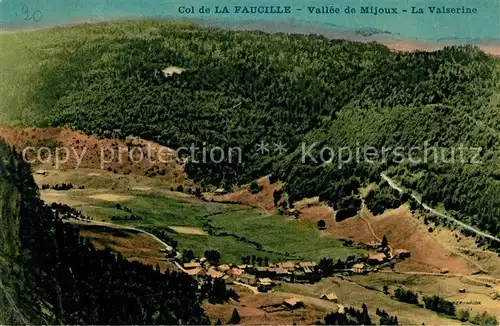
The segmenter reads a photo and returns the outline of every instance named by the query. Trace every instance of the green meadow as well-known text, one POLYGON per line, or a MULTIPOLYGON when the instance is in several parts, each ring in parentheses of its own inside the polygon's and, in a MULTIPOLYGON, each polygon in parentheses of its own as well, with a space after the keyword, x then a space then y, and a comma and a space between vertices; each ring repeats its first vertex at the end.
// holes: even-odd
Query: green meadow
POLYGON ((228 263, 240 263, 243 256, 252 255, 263 258, 267 257, 271 263, 288 260, 318 260, 324 257, 330 257, 336 259, 344 259, 348 256, 365 253, 361 249, 344 246, 341 241, 332 237, 321 235, 314 224, 301 222, 288 216, 270 215, 248 206, 207 202, 175 193, 167 194, 136 192, 129 200, 120 201, 119 205, 131 209, 133 214, 140 216, 142 220, 132 221, 112 220, 112 216, 126 216, 131 214, 117 208, 117 203, 99 200, 90 197, 96 194, 96 190, 75 190, 63 192, 56 202, 66 203, 97 220, 126 225, 148 230, 154 228, 166 231, 169 237, 177 241, 179 250, 192 250, 196 256, 203 256, 204 250, 215 249, 221 253, 222 261, 228 263), (177 226, 190 227, 206 231, 212 229, 212 235, 200 235, 175 232, 172 228, 177 226))

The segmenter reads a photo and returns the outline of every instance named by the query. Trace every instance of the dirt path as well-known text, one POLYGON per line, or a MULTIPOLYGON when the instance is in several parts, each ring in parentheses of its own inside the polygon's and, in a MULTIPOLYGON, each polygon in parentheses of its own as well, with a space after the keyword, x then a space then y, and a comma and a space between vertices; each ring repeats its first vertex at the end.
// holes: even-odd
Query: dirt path
POLYGON ((176 261, 174 261, 174 265, 180 270, 185 273, 188 273, 187 270, 186 270, 176 261))
MULTIPOLYGON (((444 218, 457 224, 464 228, 465 228, 487 238, 500 242, 500 239, 496 237, 483 232, 468 225, 452 217, 446 215, 436 210, 422 202, 419 198, 412 193, 410 193, 411 197, 414 199, 428 211, 437 216, 444 218)), ((391 187, 401 193, 406 191, 401 187, 392 179, 383 173, 382 172, 381 177, 386 180, 391 187)))
MULTIPOLYGON (((367 225, 374 238, 380 243, 382 243, 382 239, 376 235, 371 225, 371 223, 368 218, 364 216, 366 213, 365 207, 363 202, 363 207, 361 208, 361 212, 359 215, 360 219, 364 221, 367 225)), ((387 245, 390 251, 390 256, 392 259, 393 255, 393 248, 389 245, 387 245)))
MULTIPOLYGON (((500 240, 495 237, 488 235, 453 218, 445 215, 433 209, 427 205, 422 203, 420 199, 416 195, 411 194, 412 197, 426 209, 432 213, 456 223, 464 227, 477 233, 485 236, 491 239, 500 240)), ((478 263, 471 258, 461 252, 453 249, 467 250, 467 249, 454 246, 450 246, 446 244, 441 243, 446 250, 460 257, 479 269, 479 271, 484 273, 488 273, 486 269, 484 268, 478 263)), ((405 191, 395 183, 396 182, 387 176, 381 173, 382 178, 387 181, 392 188, 400 192, 400 193, 405 191)), ((482 251, 478 249, 478 251, 484 252, 482 251)), ((470 249, 473 251, 475 249, 470 249)))
POLYGON ((459 249, 457 250, 463 251, 476 252, 484 254, 488 254, 490 255, 497 256, 498 254, 494 252, 486 250, 481 249, 469 248, 462 247, 458 246, 447 246, 450 248, 459 249))
POLYGON ((449 246, 445 244, 442 244, 443 246, 446 250, 451 252, 451 253, 461 257, 463 259, 475 266, 475 267, 479 269, 480 272, 488 274, 487 273, 489 272, 478 263, 471 258, 464 254, 453 249, 453 246, 449 246))
POLYGON ((62 220, 65 222, 72 223, 70 224, 93 225, 104 226, 112 228, 127 230, 133 231, 145 234, 151 237, 156 241, 163 245, 167 251, 173 251, 173 248, 169 245, 154 235, 146 231, 132 227, 124 226, 111 223, 107 222, 91 221, 83 221, 74 219, 70 219, 68 220, 62 220))
POLYGON ((250 289, 253 293, 254 294, 258 294, 260 293, 257 288, 257 287, 252 286, 247 284, 236 281, 234 281, 234 284, 236 284, 243 287, 250 289))

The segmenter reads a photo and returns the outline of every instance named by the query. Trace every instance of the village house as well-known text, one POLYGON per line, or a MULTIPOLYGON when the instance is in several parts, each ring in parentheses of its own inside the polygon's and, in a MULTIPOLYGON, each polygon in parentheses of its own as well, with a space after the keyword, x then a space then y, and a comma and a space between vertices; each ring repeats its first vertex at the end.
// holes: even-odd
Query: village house
POLYGON ((217 188, 219 189, 215 190, 215 194, 218 195, 223 195, 227 194, 227 191, 223 188, 217 188))
POLYGON ((291 273, 287 270, 283 268, 277 267, 275 269, 274 267, 274 272, 275 272, 277 276, 278 276, 282 275, 281 276, 290 274, 291 273))
POLYGON ((293 310, 293 309, 297 309, 305 306, 304 305, 304 304, 300 299, 296 298, 288 298, 283 301, 283 306, 284 304, 285 308, 293 310))
POLYGON ((393 252, 394 257, 402 259, 403 258, 410 257, 411 255, 410 251, 409 251, 405 249, 395 249, 393 252))
POLYGON ((372 240, 373 241, 368 242, 366 245, 371 248, 376 249, 380 247, 381 247, 381 243, 380 242, 376 242, 372 240))
POLYGON ((240 275, 237 280, 242 283, 243 283, 254 286, 257 284, 257 277, 253 275, 245 273, 241 275, 240 275))
POLYGON ((226 275, 225 274, 216 270, 216 269, 212 267, 207 271, 207 275, 211 276, 213 278, 222 278, 226 275))
POLYGON ((225 281, 226 285, 230 285, 234 284, 234 277, 232 277, 229 275, 225 275, 221 278, 225 281))
POLYGON ((492 298, 495 299, 500 299, 500 285, 496 286, 495 290, 491 295, 492 298))
POLYGON ((189 263, 186 263, 183 265, 184 269, 188 270, 190 269, 194 269, 201 268, 201 264, 197 262, 193 262, 189 263))
POLYGON ((324 294, 320 297, 321 299, 330 301, 336 303, 338 302, 338 298, 336 294, 337 293, 332 292, 331 293, 325 294, 324 294))
POLYGON ((186 272, 188 275, 193 276, 200 276, 205 275, 205 271, 201 268, 195 268, 193 269, 187 269, 186 272))
POLYGON ((272 279, 268 278, 262 278, 258 280, 259 284, 266 285, 274 285, 274 281, 272 279))
POLYGON ((266 277, 272 277, 276 275, 275 271, 273 268, 265 267, 256 267, 255 269, 255 273, 257 277, 261 278, 266 277))
POLYGON ((274 268, 273 270, 275 274, 275 278, 278 279, 287 281, 291 281, 290 280, 291 273, 287 270, 282 268, 276 267, 278 268, 274 268))
POLYGON ((223 273, 224 273, 228 272, 231 268, 230 266, 226 264, 222 264, 217 267, 217 270, 223 273))
POLYGON ((316 262, 299 262, 299 267, 306 273, 313 273, 314 271, 314 267, 316 266, 316 262))
POLYGON ((356 273, 363 273, 364 271, 364 264, 362 263, 356 263, 358 264, 354 264, 352 268, 352 271, 356 273))
POLYGON ((269 278, 263 278, 258 280, 258 291, 261 292, 266 292, 270 290, 271 290, 274 285, 274 282, 269 278))
POLYGON ((387 257, 386 256, 384 253, 378 253, 376 254, 370 254, 368 258, 368 263, 372 265, 383 264, 381 263, 385 262, 387 257))
POLYGON ((321 276, 317 274, 311 273, 306 273, 305 271, 301 270, 294 270, 296 271, 292 272, 292 276, 290 281, 293 283, 312 283, 321 279, 321 276))
POLYGON ((171 77, 175 74, 180 74, 185 71, 185 69, 174 66, 170 66, 162 70, 163 73, 166 78, 171 77))
POLYGON ((228 274, 234 276, 232 277, 237 277, 243 274, 245 270, 237 268, 232 268, 229 272, 228 270, 228 274))
POLYGON ((278 264, 278 267, 286 270, 290 272, 291 271, 295 270, 296 266, 296 263, 292 262, 283 262, 278 264))

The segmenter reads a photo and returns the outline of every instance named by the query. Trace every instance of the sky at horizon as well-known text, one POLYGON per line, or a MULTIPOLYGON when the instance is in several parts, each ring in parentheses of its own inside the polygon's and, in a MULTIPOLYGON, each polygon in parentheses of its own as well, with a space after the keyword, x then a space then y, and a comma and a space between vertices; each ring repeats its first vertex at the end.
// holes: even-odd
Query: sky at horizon
POLYGON ((296 0, 289 0, 273 3, 262 0, 241 0, 237 1, 219 0, 194 1, 178 0, 13 0, 0 0, 0 22, 3 30, 10 30, 53 26, 84 21, 96 21, 129 18, 157 18, 176 19, 183 18, 223 25, 252 25, 257 28, 261 24, 265 30, 266 25, 299 26, 306 32, 308 28, 341 33, 349 33, 357 30, 387 32, 380 35, 390 35, 400 39, 429 41, 450 40, 500 40, 500 1, 493 0, 340 0, 333 2, 325 0, 310 1, 296 0), (253 14, 235 13, 235 6, 290 6, 291 14, 253 14), (430 7, 442 8, 442 6, 457 8, 476 8, 477 14, 443 14, 431 13, 430 7), (373 9, 368 13, 361 14, 361 7, 396 8, 398 14, 373 14, 373 9), (338 9, 339 13, 316 13, 316 9, 326 5, 333 6, 333 10, 338 9), (221 11, 224 6, 228 7, 229 13, 215 13, 215 5, 221 11), (210 13, 200 14, 200 6, 211 9, 210 13), (354 8, 356 13, 346 14, 346 8, 354 8), (422 7, 423 14, 411 13, 422 7), (185 13, 188 8, 195 8, 194 13, 185 13))

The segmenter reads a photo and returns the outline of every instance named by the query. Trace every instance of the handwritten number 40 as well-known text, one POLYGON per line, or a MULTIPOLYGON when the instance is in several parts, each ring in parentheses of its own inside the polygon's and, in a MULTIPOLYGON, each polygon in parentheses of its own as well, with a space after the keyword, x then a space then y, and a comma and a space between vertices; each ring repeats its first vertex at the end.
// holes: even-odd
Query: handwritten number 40
POLYGON ((42 13, 40 10, 36 10, 31 13, 28 7, 27 6, 23 6, 22 9, 22 14, 24 14, 25 15, 24 20, 27 21, 32 20, 36 22, 39 22, 43 17, 42 13))

